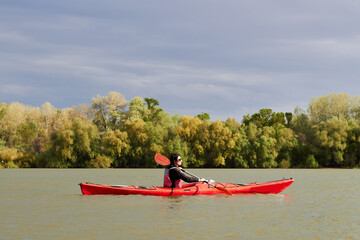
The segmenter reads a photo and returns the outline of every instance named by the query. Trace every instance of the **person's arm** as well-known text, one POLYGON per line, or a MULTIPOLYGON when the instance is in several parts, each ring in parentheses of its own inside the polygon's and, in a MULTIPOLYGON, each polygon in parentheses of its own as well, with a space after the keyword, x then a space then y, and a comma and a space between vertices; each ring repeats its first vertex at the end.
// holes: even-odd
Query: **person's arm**
POLYGON ((174 169, 171 170, 169 174, 170 179, 181 179, 186 182, 199 182, 200 179, 196 177, 187 175, 178 168, 174 169))

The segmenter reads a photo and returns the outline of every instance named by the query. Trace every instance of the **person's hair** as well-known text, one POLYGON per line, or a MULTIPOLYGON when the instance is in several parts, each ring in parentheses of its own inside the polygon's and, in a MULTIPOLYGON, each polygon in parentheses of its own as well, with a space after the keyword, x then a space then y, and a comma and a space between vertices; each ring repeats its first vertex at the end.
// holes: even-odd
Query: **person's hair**
POLYGON ((174 165, 180 155, 177 153, 173 153, 172 155, 171 153, 170 160, 171 165, 174 165))

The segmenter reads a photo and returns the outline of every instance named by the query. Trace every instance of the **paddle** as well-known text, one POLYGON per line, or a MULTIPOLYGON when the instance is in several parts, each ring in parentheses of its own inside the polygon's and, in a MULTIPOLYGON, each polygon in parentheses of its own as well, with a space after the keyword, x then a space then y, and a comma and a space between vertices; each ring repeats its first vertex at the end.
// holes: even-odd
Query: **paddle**
MULTIPOLYGON (((154 158, 157 163, 161 165, 166 166, 170 165, 170 160, 166 157, 158 153, 156 153, 154 158)), ((219 186, 217 186, 211 183, 207 180, 205 181, 204 182, 224 192, 228 195, 232 195, 232 193, 230 191, 223 187, 219 186)), ((195 175, 188 172, 183 169, 180 170, 194 177, 200 178, 195 175)))

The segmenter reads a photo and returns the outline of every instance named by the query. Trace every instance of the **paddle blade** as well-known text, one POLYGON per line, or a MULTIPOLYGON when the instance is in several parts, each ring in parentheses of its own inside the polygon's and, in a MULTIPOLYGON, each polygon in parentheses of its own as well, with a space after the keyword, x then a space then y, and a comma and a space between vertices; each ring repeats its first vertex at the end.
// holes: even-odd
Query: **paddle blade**
POLYGON ((230 191, 223 187, 217 186, 215 186, 216 188, 222 191, 226 194, 228 195, 232 195, 232 193, 230 191))
POLYGON ((156 162, 160 165, 166 166, 170 165, 170 160, 166 157, 158 153, 156 153, 154 158, 156 162))

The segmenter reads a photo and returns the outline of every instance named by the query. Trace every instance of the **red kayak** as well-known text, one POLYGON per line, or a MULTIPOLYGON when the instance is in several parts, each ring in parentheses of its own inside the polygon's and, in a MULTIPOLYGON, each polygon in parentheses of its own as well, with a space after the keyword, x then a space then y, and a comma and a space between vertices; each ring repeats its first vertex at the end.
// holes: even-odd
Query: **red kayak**
POLYGON ((239 184, 227 183, 218 183, 210 184, 206 182, 191 183, 183 185, 181 188, 171 188, 151 186, 151 187, 116 185, 112 186, 88 183, 79 183, 81 190, 84 195, 102 195, 106 194, 115 195, 141 195, 164 196, 194 195, 198 195, 203 194, 203 195, 224 194, 246 194, 250 193, 269 194, 276 194, 281 192, 291 185, 294 181, 293 178, 261 183, 239 184))

